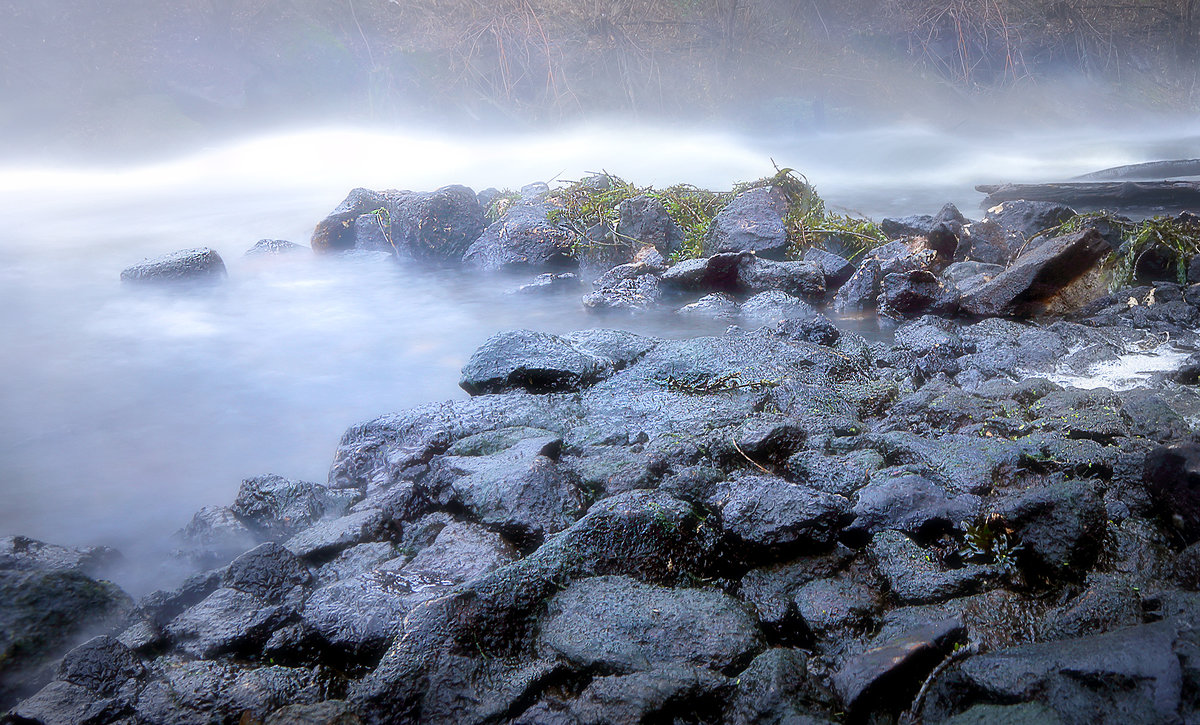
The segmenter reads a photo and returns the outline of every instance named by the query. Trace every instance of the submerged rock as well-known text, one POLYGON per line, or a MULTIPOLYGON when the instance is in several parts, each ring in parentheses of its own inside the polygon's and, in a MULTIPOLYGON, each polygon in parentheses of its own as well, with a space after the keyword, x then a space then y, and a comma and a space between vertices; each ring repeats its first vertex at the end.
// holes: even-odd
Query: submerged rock
POLYGON ((223 280, 228 276, 225 265, 218 252, 208 248, 199 248, 178 251, 164 256, 145 260, 121 271, 121 281, 127 283, 140 283, 207 282, 223 280))

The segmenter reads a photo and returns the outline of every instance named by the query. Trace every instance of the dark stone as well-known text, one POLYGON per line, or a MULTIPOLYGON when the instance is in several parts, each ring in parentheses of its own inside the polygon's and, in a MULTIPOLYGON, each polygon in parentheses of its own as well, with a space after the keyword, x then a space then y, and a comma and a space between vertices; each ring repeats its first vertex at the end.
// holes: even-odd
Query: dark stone
POLYGON ((1081 638, 1013 647, 968 658, 937 677, 927 694, 925 720, 937 723, 980 702, 1037 702, 1053 710, 1064 723, 1124 722, 1139 723, 1179 722, 1182 676, 1179 656, 1174 651, 1178 637, 1175 623, 1159 622, 1081 638))
POLYGON ((246 251, 244 256, 252 257, 290 254, 305 248, 300 245, 286 240, 268 239, 261 239, 255 243, 253 247, 246 251))
POLYGON ((116 698, 102 696, 88 688, 67 681, 55 680, 13 708, 3 722, 10 723, 49 725, 100 725, 117 721, 128 710, 128 704, 116 698))
POLYGON ((1193 255, 1189 262, 1187 269, 1187 280, 1189 284, 1196 284, 1200 283, 1200 255, 1193 255))
POLYGON ((252 653, 262 646, 276 627, 283 623, 289 613, 287 607, 269 602, 255 595, 232 588, 225 587, 216 590, 202 601, 174 619, 163 630, 176 646, 193 656, 205 659, 228 653, 252 653))
POLYGON ((1087 570, 1095 560, 1103 544, 1107 517, 1102 498, 1088 482, 1067 481, 1044 485, 1004 498, 993 505, 994 512, 1002 517, 1013 532, 1013 538, 1023 549, 1019 554, 1023 563, 1039 571, 1055 576, 1079 575, 1087 570))
POLYGON ((311 243, 314 251, 323 252, 356 249, 370 249, 387 252, 405 258, 428 260, 457 260, 478 239, 486 224, 483 208, 474 192, 466 187, 457 185, 444 187, 432 192, 388 191, 376 192, 360 188, 353 191, 331 215, 317 225, 311 243))
POLYGON ((1168 281, 1175 282, 1178 278, 1178 253, 1174 250, 1161 243, 1156 243, 1139 252, 1134 262, 1134 281, 1144 284, 1160 281, 1168 281))
POLYGON ((816 247, 810 247, 804 252, 803 260, 818 265, 821 269, 825 278, 825 286, 827 290, 835 290, 841 287, 854 274, 855 268, 852 263, 840 256, 816 247))
POLYGON ((740 311, 741 316, 754 324, 759 324, 797 318, 810 319, 818 314, 812 306, 803 300, 778 290, 774 290, 756 294, 742 303, 740 311))
POLYGON ((570 706, 571 722, 580 725, 621 725, 627 723, 705 722, 720 712, 733 685, 729 680, 705 669, 680 665, 668 665, 630 674, 596 677, 570 706))
POLYGON ((883 276, 879 262, 874 259, 868 259, 863 261, 853 275, 838 290, 835 296, 833 306, 837 312, 858 311, 876 308, 883 276))
POLYGON ((559 269, 576 267, 578 263, 572 252, 572 236, 548 220, 549 207, 541 202, 514 204, 500 219, 487 227, 478 238, 470 244, 463 256, 463 262, 469 266, 489 271, 512 269, 559 269))
POLYGON ((705 245, 706 254, 748 251, 769 259, 783 259, 789 247, 789 242, 783 219, 788 207, 786 195, 777 187, 760 187, 743 192, 732 199, 713 219, 705 245))
POLYGON ((622 370, 641 359, 661 341, 657 338, 653 338, 622 330, 593 328, 569 333, 563 336, 570 344, 582 351, 610 360, 616 370, 622 370))
POLYGON ((908 272, 887 274, 880 282, 880 292, 877 299, 880 312, 886 315, 906 317, 928 313, 949 314, 957 308, 957 290, 945 287, 934 274, 926 270, 914 270, 908 272))
POLYGON ((585 309, 593 311, 612 311, 641 312, 652 308, 662 296, 662 283, 658 275, 659 271, 657 267, 641 262, 635 262, 612 268, 593 283, 594 291, 584 296, 582 302, 585 309))
POLYGON ((121 282, 136 283, 210 282, 222 280, 227 277, 227 271, 223 261, 217 252, 208 248, 199 248, 178 251, 161 257, 145 260, 122 271, 121 282))
POLYGON ((224 507, 207 506, 200 509, 193 517, 189 524, 175 534, 175 538, 180 542, 181 548, 172 553, 177 557, 186 559, 197 568, 206 569, 223 565, 239 554, 260 543, 260 537, 243 523, 231 509, 224 507))
POLYGON ((104 697, 115 696, 127 680, 142 678, 146 673, 146 669, 134 653, 115 639, 108 636, 98 636, 69 651, 58 667, 58 679, 78 685, 104 697))
POLYGON ((738 274, 744 260, 750 257, 748 253, 730 252, 703 258, 684 260, 674 265, 661 275, 663 286, 682 291, 719 291, 734 292, 738 290, 738 274))
POLYGON ((829 720, 831 715, 830 696, 809 672, 807 655, 803 650, 774 648, 767 651, 755 658, 751 663, 736 679, 736 691, 727 699, 726 722, 736 725, 775 723, 817 723, 829 720))
POLYGON ((114 549, 102 546, 88 547, 66 547, 50 544, 22 536, 0 537, 0 571, 77 571, 89 576, 94 576, 115 565, 121 560, 121 554, 114 549))
POLYGON ((1193 443, 1171 446, 1159 446, 1146 455, 1143 478, 1144 484, 1159 515, 1170 529, 1175 530, 1188 545, 1200 540, 1200 445, 1193 443))
POLYGON ((941 486, 923 476, 914 474, 883 478, 874 481, 858 492, 858 499, 853 508, 854 520, 845 533, 865 539, 882 530, 897 530, 930 541, 954 529, 962 521, 973 520, 978 515, 981 504, 978 497, 968 494, 953 497, 941 486))
POLYGON ((868 551, 877 571, 886 582, 892 595, 902 603, 933 603, 978 592, 993 582, 998 574, 994 568, 977 565, 970 565, 955 569, 947 568, 936 562, 930 553, 899 531, 883 531, 873 536, 868 551))
POLYGON ((942 725, 1061 725, 1062 721, 1054 711, 1036 702, 1011 705, 994 705, 986 704, 976 705, 961 713, 942 721, 942 725))
POLYGON ((709 505, 720 512, 722 529, 737 548, 753 559, 768 557, 778 558, 801 553, 806 549, 827 547, 834 541, 842 525, 846 522, 849 504, 844 498, 777 478, 758 475, 748 475, 718 485, 716 492, 708 501, 709 505))
POLYGON ((295 555, 302 558, 316 558, 331 557, 341 550, 360 543, 377 540, 383 532, 385 521, 381 511, 374 509, 368 509, 334 519, 323 520, 301 531, 286 541, 284 546, 295 555))
POLYGON ((385 194, 363 188, 354 188, 330 215, 316 225, 311 241, 311 248, 317 252, 330 252, 354 249, 356 244, 355 221, 361 216, 382 208, 387 208, 389 201, 385 194))
POLYGON ((231 509, 235 516, 258 535, 276 541, 286 538, 311 525, 327 515, 340 515, 345 512, 345 497, 336 496, 322 485, 304 481, 295 481, 275 475, 267 475, 243 480, 231 509))
POLYGON ((946 203, 936 215, 912 215, 900 218, 884 218, 880 223, 880 227, 889 238, 896 239, 902 237, 928 237, 938 225, 945 225, 956 234, 968 221, 961 213, 953 203, 946 203))
POLYGON ((963 293, 971 291, 992 279, 1006 269, 1004 265, 970 261, 960 261, 949 265, 943 272, 944 279, 951 283, 963 293))
POLYGON ((604 576, 578 581, 550 600, 538 637, 539 648, 547 654, 564 657, 578 667, 600 672, 626 673, 661 665, 687 665, 731 672, 762 650, 761 636, 753 619, 737 600, 714 589, 673 589, 644 584, 626 577, 604 576))
POLYGON ((307 705, 297 704, 286 705, 272 712, 267 718, 264 725, 361 725, 362 722, 347 702, 335 700, 327 700, 322 702, 307 705))
POLYGON ((784 338, 804 341, 809 343, 831 347, 836 344, 841 335, 839 328, 824 315, 811 308, 804 310, 798 306, 792 308, 793 316, 778 321, 773 328, 774 332, 779 336, 784 338))
POLYGON ((1123 627, 1141 624, 1143 620, 1142 597, 1135 582, 1140 580, 1106 574, 1099 574, 1088 577, 1088 587, 1068 603, 1050 613, 1043 624, 1041 631, 1047 640, 1072 638, 1102 633, 1123 627))
POLYGON ((482 344, 463 368, 460 386, 473 395, 504 392, 513 389, 522 388, 534 393, 577 390, 612 374, 613 368, 612 361, 579 349, 566 340, 555 335, 527 330, 518 330, 496 334, 482 344))
POLYGON ((272 602, 281 601, 294 587, 308 584, 312 577, 306 566, 292 553, 278 544, 265 543, 235 558, 225 572, 224 585, 272 602))
POLYGON ((826 637, 843 630, 865 628, 879 608, 875 590, 863 583, 847 577, 814 580, 800 587, 792 597, 798 612, 809 632, 819 637, 826 637))
POLYGON ((895 715, 908 708, 926 676, 949 654, 954 646, 965 642, 966 630, 960 618, 952 617, 908 631, 847 660, 832 678, 832 684, 851 716, 860 720, 870 713, 881 713, 895 715))
MULTIPOLYGON (((400 572, 410 581, 440 584, 469 582, 519 558, 520 554, 515 547, 501 536, 480 525, 453 521, 441 529, 434 541, 416 554, 413 559, 394 569, 400 572)), ((383 566, 383 570, 390 570, 392 566, 383 566)))
POLYGON ((973 289, 961 299, 961 310, 967 314, 978 316, 1027 315, 1038 311, 1053 297, 1075 279, 1092 269, 1109 250, 1107 243, 1093 228, 1051 239, 1020 256, 1013 265, 990 281, 973 289))
MULTIPOLYGON (((317 638, 323 651, 328 652, 334 661, 374 664, 403 627, 405 614, 424 597, 413 595, 417 587, 399 572, 375 570, 330 584, 315 591, 306 601, 299 615, 303 627, 317 638)), ((443 590, 426 586, 425 591, 431 596, 443 590)))
POLYGON ((616 236, 623 241, 629 241, 636 247, 647 245, 653 246, 661 255, 669 256, 680 248, 684 239, 683 232, 671 218, 660 201, 652 197, 643 195, 622 201, 617 208, 619 217, 616 228, 616 236))
POLYGON ((826 291, 824 271, 818 264, 806 261, 781 262, 750 255, 741 261, 738 268, 737 281, 739 291, 751 294, 773 290, 777 290, 793 296, 814 299, 822 298, 826 291))
POLYGON ((726 293, 716 292, 704 296, 699 299, 676 310, 676 314, 689 317, 699 317, 717 319, 731 319, 737 317, 740 311, 740 307, 736 300, 726 293))

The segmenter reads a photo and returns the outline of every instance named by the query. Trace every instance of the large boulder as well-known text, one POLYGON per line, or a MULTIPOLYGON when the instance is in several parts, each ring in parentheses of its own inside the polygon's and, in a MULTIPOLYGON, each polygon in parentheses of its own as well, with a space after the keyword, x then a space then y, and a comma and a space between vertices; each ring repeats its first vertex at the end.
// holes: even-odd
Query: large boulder
POLYGON ((783 259, 789 247, 789 240, 783 220, 788 210, 788 200, 783 190, 776 187, 760 187, 743 192, 735 197, 713 219, 705 245, 705 253, 709 255, 727 252, 753 252, 762 257, 773 259, 783 259))
POLYGON ((577 582, 550 600, 538 637, 538 646, 548 654, 564 657, 578 668, 594 671, 626 673, 658 665, 679 664, 729 671, 743 665, 762 649, 761 637, 754 619, 737 600, 715 589, 674 589, 645 584, 627 577, 603 576, 577 582))
POLYGON ((1002 203, 989 209, 984 219, 969 226, 954 258, 959 261, 966 260, 994 264, 1007 265, 1024 252, 1044 240, 1040 238, 1033 240, 1039 233, 1063 223, 1076 214, 1073 210, 1061 204, 1052 202, 1019 200, 1002 203))
POLYGON ((577 390, 610 375, 613 371, 613 363, 609 359, 581 350, 566 339, 550 334, 526 330, 519 330, 500 333, 490 338, 481 345, 463 368, 460 386, 473 395, 501 392, 521 388, 534 393, 577 390))
POLYGON ((1072 282, 1091 270, 1110 249, 1103 237, 1094 229, 1090 229, 1054 238, 1023 254, 1004 272, 964 295, 960 304, 963 312, 978 317, 1033 314, 1041 309, 1072 282))
POLYGON ((225 264, 217 252, 208 248, 198 248, 178 251, 164 256, 145 260, 121 271, 121 281, 127 283, 211 282, 225 279, 227 275, 225 264))
POLYGON ((846 499, 782 479, 759 475, 747 475, 730 482, 719 484, 716 492, 708 501, 710 507, 720 512, 721 526, 734 547, 753 558, 803 553, 804 549, 822 549, 833 543, 841 527, 848 520, 849 504, 846 499))
POLYGON ((514 204, 500 219, 488 226, 463 254, 463 262, 469 266, 487 271, 526 269, 538 270, 572 268, 578 264, 572 248, 574 238, 549 220, 550 207, 541 202, 514 204))
POLYGON ((352 190, 347 198, 325 219, 320 222, 314 231, 311 244, 314 251, 324 252, 354 249, 371 249, 388 252, 400 257, 431 260, 457 260, 480 235, 486 222, 483 210, 474 192, 466 187, 456 185, 444 187, 432 192, 417 192, 388 190, 380 192, 360 188, 352 190))
POLYGON ((618 206, 618 220, 615 231, 617 239, 636 248, 652 245, 662 256, 668 256, 678 250, 682 244, 684 237, 683 232, 671 218, 660 201, 650 196, 641 195, 622 201, 618 206))
POLYGON ((750 294, 776 290, 795 296, 813 299, 821 298, 826 292, 825 273, 822 267, 813 262, 807 261, 781 262, 749 255, 740 262, 737 273, 738 290, 750 294))

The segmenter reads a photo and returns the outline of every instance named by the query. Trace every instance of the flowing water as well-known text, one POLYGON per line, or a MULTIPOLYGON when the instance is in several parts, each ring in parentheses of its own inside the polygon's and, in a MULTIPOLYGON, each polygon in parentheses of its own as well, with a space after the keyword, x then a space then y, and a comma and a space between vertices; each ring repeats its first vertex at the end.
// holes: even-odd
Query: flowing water
POLYGON ((307 243, 312 228, 355 186, 425 190, 452 183, 501 188, 607 171, 639 184, 690 183, 716 189, 773 173, 772 162, 802 171, 832 207, 872 216, 933 213, 947 200, 978 217, 976 182, 1055 180, 1125 162, 1197 156, 1194 130, 1173 125, 1148 132, 1048 133, 979 140, 910 127, 796 138, 747 138, 678 129, 584 128, 547 135, 453 138, 430 133, 320 129, 248 139, 157 163, 115 168, 0 162, 0 502, 0 535, 21 534, 68 545, 105 544, 120 548, 134 565, 118 580, 135 592, 153 584, 153 565, 170 547, 169 537, 200 506, 229 504, 242 478, 269 472, 323 482, 338 437, 352 423, 416 404, 464 396, 457 386, 459 368, 478 344, 499 330, 524 327, 556 332, 601 324, 670 337, 718 331, 721 325, 682 327, 668 316, 600 320, 586 315, 572 298, 539 300, 502 294, 517 281, 405 267, 375 256, 317 257, 306 253, 265 259, 241 256, 260 237, 307 243), (146 257, 197 246, 217 248, 230 270, 228 283, 212 289, 152 290, 123 287, 120 269, 146 257))

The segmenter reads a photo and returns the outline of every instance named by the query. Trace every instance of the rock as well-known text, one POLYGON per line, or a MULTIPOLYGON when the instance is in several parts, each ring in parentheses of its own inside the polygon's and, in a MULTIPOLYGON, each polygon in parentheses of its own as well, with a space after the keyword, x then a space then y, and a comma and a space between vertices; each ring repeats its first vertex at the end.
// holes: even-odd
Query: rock
POLYGON ((624 673, 648 669, 657 665, 686 665, 724 671, 733 671, 763 649, 755 621, 736 600, 714 589, 674 589, 643 584, 627 577, 601 576, 574 583, 550 601, 538 637, 538 648, 547 654, 565 657, 577 667, 593 671, 624 673))
POLYGON ((717 319, 732 319, 740 313, 740 307, 736 300, 726 293, 716 292, 707 295, 692 303, 686 305, 676 310, 676 314, 688 317, 697 317, 717 319))
POLYGON ((333 583, 316 590, 305 602, 299 616, 303 627, 317 637, 321 648, 335 662, 347 662, 351 664, 373 664, 403 628, 405 615, 415 604, 448 588, 440 582, 412 582, 399 572, 375 570, 333 583))
POLYGON ((571 722, 580 725, 620 725, 624 723, 667 722, 703 722, 720 711, 731 689, 730 681, 705 669, 678 665, 668 665, 632 674, 603 676, 594 679, 570 706, 571 722))
POLYGON ((1200 444, 1186 443, 1179 445, 1157 447, 1145 456, 1143 482, 1157 512, 1166 525, 1179 534, 1187 545, 1200 540, 1200 444))
POLYGON ((882 314, 898 317, 906 317, 928 313, 951 314, 957 307, 957 290, 945 287, 932 273, 926 270, 914 270, 908 272, 885 275, 880 283, 880 293, 878 297, 878 305, 882 314))
POLYGON ((773 290, 777 290, 793 296, 814 299, 822 298, 826 291, 824 270, 816 263, 805 261, 780 262, 754 256, 750 256, 741 260, 737 273, 737 282, 739 291, 752 294, 773 290))
POLYGON ((530 282, 520 286, 511 291, 513 294, 526 295, 544 295, 566 293, 577 293, 582 290, 584 283, 576 273, 565 272, 567 273, 546 273, 538 275, 530 282))
POLYGON ((145 260, 121 271, 121 281, 127 283, 139 283, 213 282, 225 279, 227 275, 225 264, 217 252, 208 248, 199 248, 178 251, 164 256, 145 260))
POLYGON ((736 292, 739 287, 738 277, 742 262, 750 257, 749 253, 737 252, 728 252, 701 258, 684 260, 674 265, 662 274, 662 283, 665 287, 686 292, 705 291, 715 291, 736 292))
POLYGON ((579 350, 610 360, 615 370, 623 370, 639 360, 658 345, 659 339, 645 336, 622 330, 595 328, 568 333, 563 338, 579 350))
POLYGON ((464 253, 463 261, 466 265, 487 271, 496 271, 510 269, 562 269, 575 267, 578 263, 573 253, 571 236, 548 220, 550 208, 542 202, 516 204, 510 207, 501 218, 486 228, 464 253))
POLYGON ((272 712, 267 718, 264 725, 362 725, 362 722, 347 702, 336 700, 327 700, 322 702, 306 705, 286 705, 272 712))
POLYGON ((722 529, 736 547, 751 559, 777 558, 804 553, 805 549, 824 548, 832 544, 847 517, 849 503, 843 498, 804 486, 791 483, 783 479, 757 475, 747 475, 720 485, 707 504, 720 512, 722 529))
POLYGON ((713 219, 705 245, 705 253, 710 255, 728 252, 753 252, 762 257, 770 259, 783 259, 790 245, 783 219, 788 210, 787 198, 781 189, 774 187, 760 187, 743 192, 732 199, 713 219))
POLYGON ((300 245, 286 240, 268 239, 261 239, 256 242, 254 246, 245 252, 244 256, 250 257, 271 256, 290 254, 305 248, 300 245))
POLYGON ((924 476, 912 474, 895 477, 881 477, 860 490, 853 509, 854 520, 845 533, 865 539, 883 530, 902 531, 912 536, 931 541, 952 530, 962 521, 975 520, 981 505, 979 497, 968 494, 953 497, 942 487, 924 476))
POLYGON ((1036 702, 1053 710, 1062 722, 1077 724, 1119 721, 1134 723, 1179 722, 1182 677, 1179 657, 1174 652, 1178 636, 1173 622, 1159 622, 1081 638, 1013 647, 968 658, 936 677, 927 695, 925 715, 927 721, 938 722, 979 702, 1036 702))
POLYGON ((1187 280, 1189 284, 1195 284, 1200 283, 1200 255, 1194 255, 1188 263, 1187 272, 1187 280))
POLYGON ((120 553, 109 547, 100 546, 84 547, 66 547, 50 544, 22 536, 0 537, 0 571, 76 571, 93 577, 121 561, 120 553))
POLYGON ((395 545, 390 542, 369 542, 353 546, 343 551, 330 561, 321 566, 316 572, 315 585, 319 587, 366 573, 380 567, 380 565, 398 558, 402 561, 406 558, 400 556, 395 545))
POLYGON ((727 700, 726 722, 741 724, 760 723, 819 722, 827 720, 831 712, 828 695, 809 672, 807 655, 802 649, 773 648, 758 656, 736 679, 736 690, 727 700))
POLYGON ((174 535, 183 546, 172 554, 188 560, 197 568, 207 569, 225 564, 235 556, 260 543, 259 537, 244 524, 231 509, 224 507, 206 506, 196 513, 190 523, 174 535))
POLYGON ((258 536, 277 541, 286 538, 311 525, 327 515, 342 515, 346 510, 346 495, 338 496, 319 484, 302 481, 295 481, 275 475, 267 475, 243 480, 233 505, 229 508, 242 524, 251 529, 258 536))
POLYGON ((1142 597, 1133 581, 1140 581, 1140 577, 1133 580, 1108 574, 1097 574, 1088 577, 1088 588, 1068 603, 1049 614, 1042 626, 1043 636, 1048 640, 1073 638, 1111 631, 1122 627, 1135 625, 1143 623, 1142 597))
POLYGON ((951 228, 956 234, 968 221, 961 213, 953 203, 946 203, 936 215, 913 215, 900 218, 884 218, 880 223, 880 227, 889 238, 896 239, 902 237, 928 237, 938 225, 944 224, 951 228))
POLYGON ((1059 225, 1076 214, 1068 207, 1052 202, 1028 201, 1021 200, 1003 203, 989 209, 983 221, 970 225, 956 256, 956 260, 965 260, 1004 265, 1008 265, 1022 253, 1036 249, 1037 245, 1029 246, 1030 240, 1040 232, 1059 225))
POLYGON ((112 630, 130 611, 132 603, 127 594, 108 581, 94 581, 77 568, 32 568, 30 560, 25 560, 23 569, 0 569, 0 709, 7 709, 20 697, 30 694, 50 680, 52 662, 70 647, 86 637, 112 630))
POLYGON ((975 288, 961 298, 961 308, 964 313, 981 317, 1005 315, 1028 315, 1040 309, 1069 284, 1090 270, 1109 250, 1107 243, 1093 228, 1054 238, 1023 254, 1005 271, 986 283, 975 288))
POLYGON ((832 677, 832 684, 852 718, 862 720, 870 713, 881 713, 894 716, 908 708, 924 680, 951 651, 954 646, 965 642, 966 630, 960 618, 952 617, 910 630, 873 647, 862 654, 849 658, 832 677))
POLYGON ((618 238, 624 241, 631 241, 635 247, 649 245, 655 248, 662 256, 669 256, 680 248, 684 239, 684 233, 671 218, 659 200, 649 196, 642 195, 621 201, 617 209, 619 217, 615 231, 618 238))
POLYGON ((128 708, 128 703, 116 698, 102 696, 85 687, 56 679, 12 709, 4 721, 16 723, 36 723, 40 725, 73 725, 115 722, 128 708))
POLYGON ((876 307, 883 276, 878 260, 868 259, 863 261, 853 275, 838 290, 834 299, 834 309, 839 312, 856 311, 871 309, 876 307))
POLYGON ((883 531, 873 536, 867 552, 880 575, 887 583, 892 595, 901 603, 932 603, 977 592, 992 583, 998 574, 994 568, 977 565, 968 565, 958 569, 947 569, 935 562, 930 554, 900 531, 883 531))
POLYGON ((965 294, 970 291, 989 281, 1006 269, 1003 265, 969 261, 961 261, 949 265, 943 272, 943 277, 965 294))
POLYGON ((847 577, 814 580, 800 587, 792 597, 798 612, 809 632, 819 637, 824 637, 840 630, 866 628, 879 607, 875 592, 871 587, 847 577))
POLYGON ((582 496, 571 470, 556 463, 563 442, 554 435, 526 439, 500 452, 487 456, 445 456, 438 462, 437 475, 447 477, 451 498, 479 521, 524 546, 535 547, 547 536, 565 529, 583 513, 582 496))
POLYGON ((773 329, 777 335, 788 339, 799 340, 828 347, 834 346, 842 335, 838 327, 824 315, 809 307, 807 311, 797 305, 792 307, 790 311, 792 315, 776 322, 773 329))
POLYGON ((313 558, 330 557, 345 548, 368 541, 374 541, 382 534, 385 523, 383 513, 378 510, 365 510, 335 519, 324 520, 298 533, 286 541, 284 546, 295 555, 302 558, 313 558))
POLYGON ((98 636, 75 648, 65 655, 58 668, 57 679, 75 684, 104 697, 114 697, 128 680, 143 678, 147 670, 135 653, 110 636, 98 636))
MULTIPOLYGON (((456 584, 474 580, 520 557, 519 553, 512 544, 499 535, 479 525, 454 521, 443 527, 433 542, 418 552, 414 558, 397 569, 406 579, 416 582, 421 581, 436 584, 456 584)), ((384 566, 382 570, 390 570, 390 566, 384 566)))
POLYGON ((584 296, 582 300, 585 309, 595 311, 615 311, 638 312, 650 309, 662 298, 662 284, 658 276, 659 268, 640 262, 635 262, 615 267, 593 282, 594 291, 584 296))
POLYGON ((1024 703, 1013 705, 977 705, 959 714, 942 721, 942 725, 1061 725, 1062 721, 1054 711, 1038 703, 1024 703))
POLYGON ((773 290, 754 295, 745 301, 741 306, 740 314, 752 324, 760 324, 794 318, 811 319, 818 314, 814 308, 805 301, 778 290, 773 290))
POLYGON ((483 343, 463 368, 460 386, 473 395, 502 392, 518 388, 522 388, 534 393, 577 390, 610 375, 613 371, 612 361, 578 349, 568 341, 555 335, 527 330, 498 333, 483 343))
POLYGON ((447 186, 432 192, 388 191, 377 192, 359 188, 351 191, 349 196, 324 220, 317 225, 311 243, 314 251, 323 252, 357 249, 371 249, 388 252, 399 257, 426 260, 448 260, 460 258, 470 245, 478 239, 486 223, 483 209, 473 191, 463 186, 447 186))
POLYGON ((313 579, 306 566, 292 553, 280 545, 267 542, 241 555, 232 561, 224 576, 224 585, 272 602, 280 602, 295 587, 307 584, 313 579))
POLYGON ((830 456, 814 450, 801 450, 791 457, 786 464, 786 469, 791 478, 797 482, 828 493, 850 498, 870 481, 872 471, 882 467, 884 458, 873 450, 857 451, 839 456, 830 456))
POLYGON ((289 613, 288 608, 268 601, 253 594, 226 587, 215 591, 202 601, 174 619, 163 630, 180 649, 195 657, 209 659, 226 653, 249 654, 259 650, 277 626, 281 625, 289 613))
POLYGON ((842 257, 817 247, 810 247, 804 253, 803 260, 819 266, 825 278, 825 289, 830 290, 835 290, 841 287, 854 273, 855 269, 854 265, 842 257))
POLYGON ((993 505, 994 512, 1001 517, 1011 529, 1016 543, 1024 548, 1019 554, 1021 561, 1033 569, 1054 576, 1078 576, 1089 569, 1103 545, 1107 517, 1102 498, 1090 484, 1078 480, 1044 485, 1004 498, 993 505))

